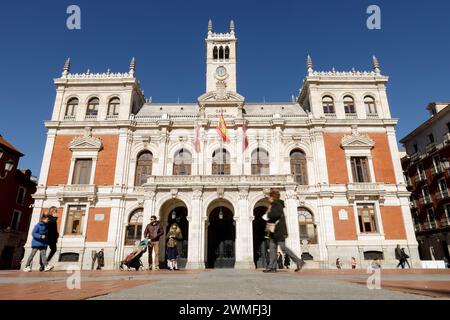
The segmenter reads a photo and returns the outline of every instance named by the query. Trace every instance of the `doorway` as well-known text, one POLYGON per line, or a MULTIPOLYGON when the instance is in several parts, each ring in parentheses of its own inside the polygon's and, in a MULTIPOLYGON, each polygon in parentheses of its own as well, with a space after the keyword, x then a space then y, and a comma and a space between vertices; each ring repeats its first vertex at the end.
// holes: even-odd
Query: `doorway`
POLYGON ((209 215, 209 224, 207 228, 207 255, 206 268, 234 268, 235 262, 235 223, 233 217, 233 212, 226 206, 219 205, 213 209, 209 215))

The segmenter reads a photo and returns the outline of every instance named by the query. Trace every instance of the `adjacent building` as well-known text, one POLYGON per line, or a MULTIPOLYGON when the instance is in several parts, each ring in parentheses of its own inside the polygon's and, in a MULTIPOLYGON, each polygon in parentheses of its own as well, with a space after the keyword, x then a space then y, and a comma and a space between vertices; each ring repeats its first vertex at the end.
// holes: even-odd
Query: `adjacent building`
POLYGON ((430 113, 430 118, 401 140, 405 147, 407 155, 402 158, 402 164, 408 188, 412 193, 410 201, 410 205, 419 247, 419 253, 422 260, 445 260, 450 261, 450 196, 448 187, 450 183, 449 165, 450 151, 450 102, 437 102, 429 104, 427 108, 430 113))
MULTIPOLYGON (((180 265, 189 268, 252 268, 264 266, 266 255, 263 215, 269 206, 266 196, 271 188, 279 188, 284 200, 289 234, 287 244, 306 259, 310 268, 332 268, 338 257, 349 266, 352 257, 356 257, 359 267, 366 267, 375 258, 382 258, 384 266, 395 266, 394 249, 398 243, 405 248, 415 266, 420 264, 409 204, 409 194, 403 179, 395 129, 398 120, 392 118, 386 93, 387 77, 381 74, 379 63, 374 56, 371 71, 316 71, 309 56, 306 73, 297 98, 283 102, 247 102, 237 88, 237 40, 233 21, 226 33, 215 33, 210 22, 206 39, 206 91, 193 103, 157 103, 146 98, 137 77, 134 58, 126 73, 72 73, 70 59, 66 63, 61 77, 55 79, 56 97, 51 120, 44 122, 48 132, 32 223, 38 221, 40 215, 53 206, 58 208, 60 237, 58 247, 56 269, 78 264, 83 269, 90 269, 93 252, 104 248, 106 268, 114 269, 140 238, 152 215, 158 216, 166 232, 172 222, 180 224, 184 239, 180 246, 180 265), (217 126, 222 115, 227 128, 226 139, 219 138, 217 126)), ((165 239, 161 237, 161 256, 164 261, 165 239)), ((26 247, 29 253, 31 241, 29 237, 26 247)))
POLYGON ((33 211, 32 206, 34 200, 31 196, 36 192, 37 180, 31 174, 31 170, 18 170, 20 158, 24 155, 21 152, 0 135, 0 238, 0 270, 5 269, 19 269, 24 252, 24 246, 27 239, 31 216, 33 211))

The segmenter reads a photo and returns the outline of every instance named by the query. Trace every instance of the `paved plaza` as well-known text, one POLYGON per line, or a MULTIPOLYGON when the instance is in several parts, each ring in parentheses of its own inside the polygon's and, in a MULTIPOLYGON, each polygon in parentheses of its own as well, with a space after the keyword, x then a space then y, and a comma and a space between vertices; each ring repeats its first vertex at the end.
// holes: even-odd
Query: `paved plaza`
POLYGON ((212 270, 150 271, 81 271, 80 289, 68 289, 67 282, 74 288, 74 275, 61 271, 24 273, 20 271, 0 271, 0 300, 81 300, 85 299, 108 300, 304 300, 316 299, 371 300, 377 299, 388 300, 421 300, 450 299, 450 270, 381 270, 381 289, 368 290, 367 279, 371 276, 364 270, 317 270, 307 269, 297 273, 292 270, 284 270, 271 274, 266 274, 258 270, 210 269, 212 270))

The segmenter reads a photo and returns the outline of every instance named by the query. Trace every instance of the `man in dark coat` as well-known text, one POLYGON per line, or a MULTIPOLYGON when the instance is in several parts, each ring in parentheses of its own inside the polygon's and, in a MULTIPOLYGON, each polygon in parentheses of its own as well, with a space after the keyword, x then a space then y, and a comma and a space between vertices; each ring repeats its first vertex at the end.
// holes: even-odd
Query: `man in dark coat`
MULTIPOLYGON (((50 208, 46 215, 48 219, 47 226, 47 239, 48 247, 50 248, 50 252, 48 257, 47 258, 47 262, 51 262, 50 261, 56 252, 57 250, 57 243, 59 235, 57 228, 57 209, 54 207, 50 208)), ((44 267, 42 261, 40 261, 40 271, 44 271, 44 267)))
POLYGON ((285 240, 288 235, 284 212, 284 201, 280 200, 280 195, 279 191, 275 190, 271 190, 269 196, 269 201, 271 202, 271 206, 268 213, 267 212, 268 223, 276 223, 274 232, 270 234, 270 260, 269 267, 262 272, 276 272, 277 264, 277 249, 279 245, 284 255, 287 255, 296 263, 297 267, 294 272, 298 272, 302 268, 305 263, 302 259, 297 256, 292 250, 285 245, 285 240))
POLYGON ((153 269, 152 268, 152 256, 153 248, 155 251, 155 265, 154 269, 157 270, 159 269, 159 242, 160 238, 164 233, 163 227, 159 221, 157 221, 157 216, 152 216, 151 221, 146 227, 144 233, 144 237, 149 240, 148 252, 148 256, 149 270, 153 269))
POLYGON ((403 270, 405 266, 404 264, 405 264, 402 252, 401 251, 400 245, 397 245, 396 249, 395 250, 395 260, 396 258, 399 262, 396 268, 399 268, 397 267, 401 266, 403 270))

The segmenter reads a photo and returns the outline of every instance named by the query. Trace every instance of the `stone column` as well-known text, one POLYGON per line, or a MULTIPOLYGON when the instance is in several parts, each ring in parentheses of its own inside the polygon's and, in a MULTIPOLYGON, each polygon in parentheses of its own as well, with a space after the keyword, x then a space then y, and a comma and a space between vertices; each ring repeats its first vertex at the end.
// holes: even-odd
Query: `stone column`
POLYGON ((202 216, 202 199, 203 191, 201 187, 193 188, 191 207, 191 212, 188 212, 189 229, 188 250, 188 259, 186 269, 205 269, 204 248, 204 242, 203 238, 205 237, 202 216))
POLYGON ((239 195, 238 210, 234 218, 236 225, 235 254, 236 261, 235 262, 235 269, 256 269, 253 260, 253 243, 252 217, 249 210, 248 196, 249 194, 249 187, 244 188, 239 188, 239 195))
POLYGON ((286 245, 290 248, 301 258, 301 251, 299 230, 298 223, 298 215, 297 211, 298 205, 297 195, 295 189, 295 185, 286 185, 285 215, 288 232, 288 237, 286 240, 286 245))

